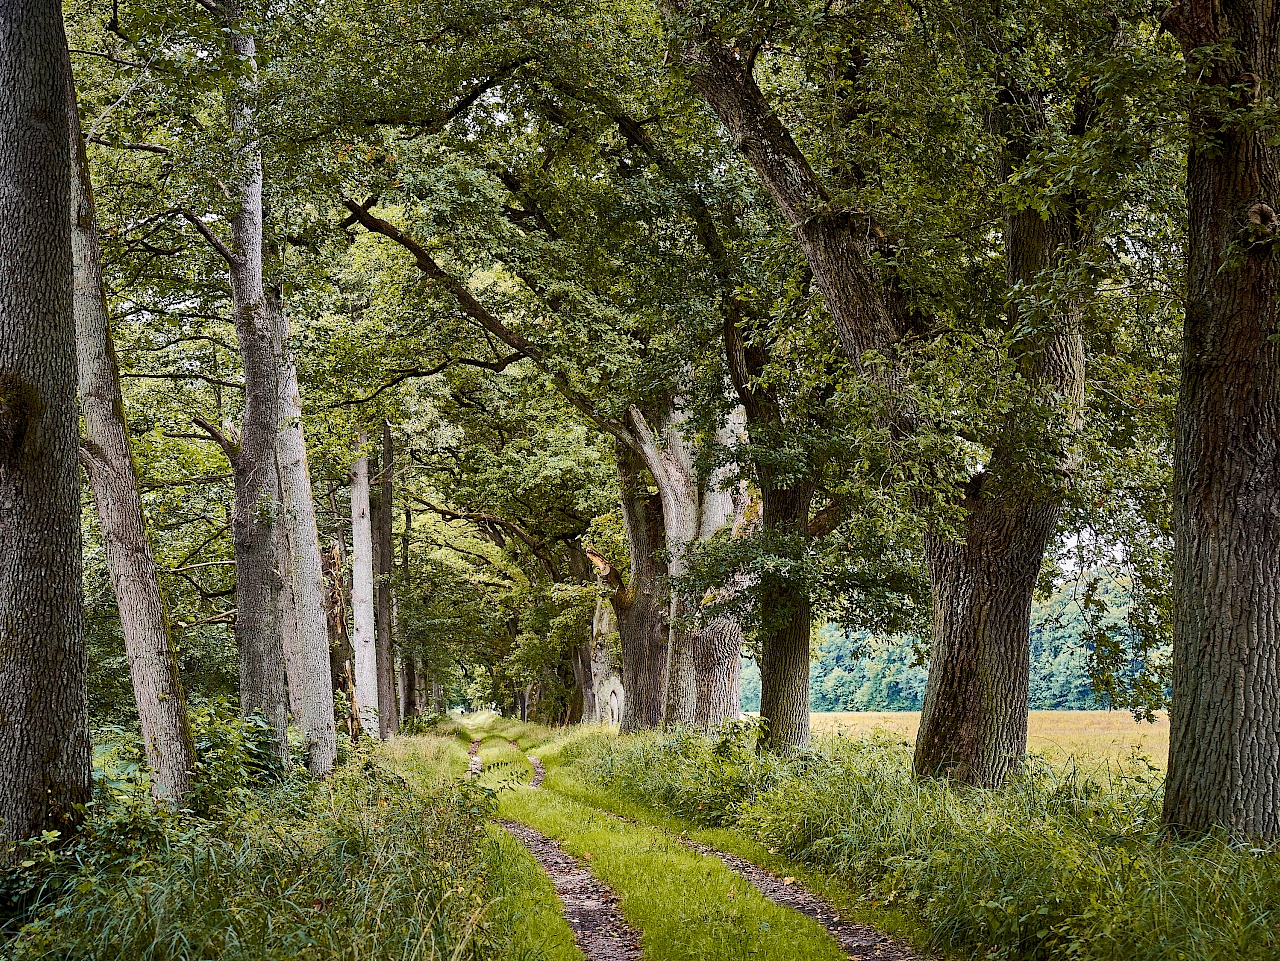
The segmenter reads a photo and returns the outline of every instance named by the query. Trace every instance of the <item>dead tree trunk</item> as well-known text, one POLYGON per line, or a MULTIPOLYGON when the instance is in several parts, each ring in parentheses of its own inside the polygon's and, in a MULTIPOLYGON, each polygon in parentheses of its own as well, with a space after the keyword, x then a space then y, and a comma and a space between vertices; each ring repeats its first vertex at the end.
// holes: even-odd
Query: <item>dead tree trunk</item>
POLYGON ((1237 836, 1272 840, 1280 836, 1280 588, 1280 344, 1276 342, 1280 297, 1280 154, 1272 128, 1253 119, 1270 104, 1280 73, 1280 10, 1261 0, 1186 0, 1166 14, 1166 23, 1195 63, 1188 176, 1188 286, 1174 452, 1174 549, 1173 692, 1169 764, 1164 803, 1164 823, 1174 831, 1196 834, 1221 829, 1237 836))
POLYGON ((154 796, 161 801, 177 803, 190 791, 195 752, 185 698, 145 520, 123 406, 118 367, 107 311, 92 183, 73 90, 68 90, 70 147, 73 155, 71 239, 75 271, 74 305, 80 398, 85 432, 81 455, 101 525, 107 563, 115 593, 154 796))
MULTIPOLYGON (((0 842, 22 840, 46 830, 70 831, 81 822, 91 789, 86 653, 82 607, 75 325, 70 227, 72 158, 68 133, 69 58, 60 5, 46 0, 0 0, 0 251, 0 498, 0 756, 0 842)), ((0 864, 9 859, 7 845, 0 849, 0 864)))

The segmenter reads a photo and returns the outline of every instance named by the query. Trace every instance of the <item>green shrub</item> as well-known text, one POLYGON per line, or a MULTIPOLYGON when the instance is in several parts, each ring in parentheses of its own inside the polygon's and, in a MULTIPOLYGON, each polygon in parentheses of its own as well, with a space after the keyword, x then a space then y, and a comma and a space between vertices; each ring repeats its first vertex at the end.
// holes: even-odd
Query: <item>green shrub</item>
POLYGON ((1275 959, 1280 922, 1280 854, 1212 839, 1190 844, 1171 841, 1158 830, 1162 785, 1155 769, 1131 764, 1126 774, 1104 781, 1036 764, 999 791, 971 789, 913 777, 909 751, 900 741, 835 739, 814 750, 784 760, 755 756, 748 733, 713 739, 685 733, 592 741, 576 762, 580 770, 617 792, 704 823, 735 825, 786 856, 840 876, 873 900, 898 904, 928 924, 938 947, 983 951, 991 958, 1107 961, 1275 959))

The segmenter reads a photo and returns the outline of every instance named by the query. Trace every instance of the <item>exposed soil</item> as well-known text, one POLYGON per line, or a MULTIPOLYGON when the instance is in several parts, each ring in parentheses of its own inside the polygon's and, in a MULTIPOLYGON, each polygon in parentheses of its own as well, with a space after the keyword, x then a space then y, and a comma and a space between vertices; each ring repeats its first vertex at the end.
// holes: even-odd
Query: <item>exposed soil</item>
POLYGON ((612 891, 597 880, 572 857, 564 852, 554 841, 523 825, 507 820, 500 820, 500 824, 535 856, 552 881, 562 906, 564 917, 574 933, 576 942, 589 961, 636 961, 642 957, 639 933, 625 922, 617 906, 618 900, 612 891))
POLYGON ((904 945, 875 928, 843 921, 834 907, 793 881, 789 882, 746 860, 714 849, 680 836, 679 842, 704 855, 716 857, 755 886, 764 896, 774 903, 803 913, 819 923, 841 946, 852 961, 918 961, 918 955, 904 945))
POLYGON ((534 775, 529 786, 532 788, 538 788, 544 780, 546 773, 543 763, 537 758, 531 755, 526 755, 534 769, 534 775))
POLYGON ((481 741, 477 739, 471 742, 468 749, 469 757, 467 772, 468 777, 473 777, 481 773, 483 766, 482 762, 478 755, 481 745, 481 741))

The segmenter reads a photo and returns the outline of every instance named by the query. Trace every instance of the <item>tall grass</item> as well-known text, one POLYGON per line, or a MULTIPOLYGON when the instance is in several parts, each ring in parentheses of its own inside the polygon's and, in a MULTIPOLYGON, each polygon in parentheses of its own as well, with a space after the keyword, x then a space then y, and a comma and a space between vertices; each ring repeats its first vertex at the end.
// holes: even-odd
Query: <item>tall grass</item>
POLYGON ((984 950, 989 958, 1155 961, 1159 959, 1273 959, 1280 954, 1280 855, 1218 839, 1179 844, 1160 835, 1159 817, 1162 783, 1156 771, 1131 765, 1128 774, 1097 779, 1070 768, 1035 766, 998 792, 967 789, 913 778, 908 750, 898 741, 836 738, 816 750, 785 760, 755 755, 744 735, 709 739, 690 734, 652 735, 622 739, 590 738, 574 745, 576 767, 613 791, 706 823, 737 826, 789 857, 837 875, 875 901, 897 903, 929 926, 937 947, 984 950))
MULTIPOLYGON (((166 814, 143 800, 122 798, 98 811, 76 845, 48 859, 29 858, 26 876, 39 878, 28 893, 26 922, 7 945, 0 940, 0 956, 17 961, 40 959, 283 961, 287 959, 384 959, 461 961, 492 954, 485 918, 487 891, 482 877, 485 853, 484 823, 492 811, 492 795, 470 784, 450 785, 439 779, 422 786, 390 770, 377 755, 362 755, 321 784, 295 775, 265 789, 241 791, 212 819, 166 814)), ((435 751, 435 759, 446 765, 456 749, 445 745, 435 751)))

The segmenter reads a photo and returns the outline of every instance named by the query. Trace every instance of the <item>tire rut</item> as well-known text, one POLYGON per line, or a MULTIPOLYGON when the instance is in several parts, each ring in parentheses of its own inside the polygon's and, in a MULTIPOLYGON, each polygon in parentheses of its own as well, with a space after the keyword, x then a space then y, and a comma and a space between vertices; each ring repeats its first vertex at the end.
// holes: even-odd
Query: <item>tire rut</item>
POLYGON ((765 897, 776 905, 795 910, 807 916, 823 927, 845 952, 850 961, 922 961, 921 956, 905 945, 876 928, 843 920, 834 906, 789 878, 781 878, 743 858, 722 852, 681 835, 676 835, 653 825, 648 825, 598 808, 594 809, 616 820, 658 831, 704 856, 717 858, 751 884, 765 897))
POLYGON ((600 882, 574 858, 563 851, 555 841, 526 826, 501 818, 498 823, 525 846, 538 861, 551 880, 561 904, 563 916, 574 934, 578 946, 590 961, 638 961, 642 956, 639 933, 625 922, 618 907, 618 899, 611 889, 600 882))

